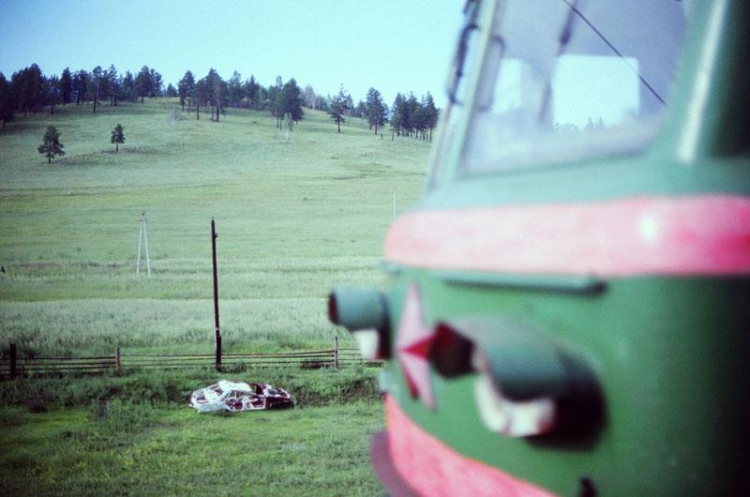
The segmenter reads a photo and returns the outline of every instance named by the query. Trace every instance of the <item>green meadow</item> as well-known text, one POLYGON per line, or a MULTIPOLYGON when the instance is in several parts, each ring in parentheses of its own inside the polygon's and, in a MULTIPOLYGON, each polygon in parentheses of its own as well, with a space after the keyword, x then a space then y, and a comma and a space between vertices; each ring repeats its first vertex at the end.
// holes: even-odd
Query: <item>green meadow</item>
MULTIPOLYGON (((421 192, 430 144, 419 140, 376 135, 358 118, 344 124, 339 135, 327 114, 309 110, 293 131, 277 129, 270 113, 230 109, 217 123, 180 109, 176 100, 157 99, 143 103, 99 106, 93 115, 90 105, 55 107, 55 114, 20 115, 0 131, 0 266, 0 345, 5 355, 11 342, 25 355, 66 356, 121 353, 212 353, 214 345, 211 220, 216 221, 221 328, 224 352, 262 352, 327 348, 337 335, 343 347, 355 346, 346 332, 331 326, 326 317, 326 294, 337 284, 381 284, 382 240, 393 218, 414 203, 421 192), (36 150, 48 124, 57 127, 66 154, 49 163, 36 150), (145 213, 152 276, 147 275, 144 243, 139 276, 136 272, 141 213, 145 213), (109 135, 120 122, 126 139, 116 154, 109 135)), ((383 424, 373 371, 361 369, 346 371, 246 371, 233 376, 276 384, 307 400, 293 410, 225 416, 199 416, 184 406, 190 391, 220 377, 215 371, 135 373, 130 377, 28 379, 0 382, 0 422, 3 432, 0 454, 0 493, 10 495, 180 495, 379 495, 381 491, 368 465, 368 439, 383 424)))
POLYGON ((376 136, 356 118, 337 134, 327 114, 309 111, 292 133, 276 129, 271 114, 231 109, 218 123, 183 111, 175 121, 176 101, 157 101, 108 107, 57 107, 55 115, 21 116, 0 133, 0 260, 6 271, 0 277, 0 334, 4 347, 12 340, 38 354, 59 353, 61 349, 70 354, 109 353, 118 345, 126 349, 211 348, 214 335, 210 219, 216 221, 221 325, 225 348, 251 351, 273 346, 330 343, 335 331, 325 317, 325 297, 334 283, 377 283, 383 238, 396 209, 399 213, 415 201, 421 190, 429 145, 424 141, 376 136), (36 150, 48 123, 57 126, 66 154, 49 164, 36 150), (147 277, 143 252, 139 278, 135 276, 141 214, 145 211, 152 275, 147 277), (124 127, 126 141, 118 154, 109 142, 110 132, 118 122, 124 127))

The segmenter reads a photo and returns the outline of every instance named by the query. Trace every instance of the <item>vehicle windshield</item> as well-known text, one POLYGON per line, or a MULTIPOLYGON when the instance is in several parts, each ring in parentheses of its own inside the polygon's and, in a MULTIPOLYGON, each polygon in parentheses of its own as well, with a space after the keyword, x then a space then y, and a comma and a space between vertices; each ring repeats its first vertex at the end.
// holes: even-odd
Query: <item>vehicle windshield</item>
MULTIPOLYGON (((509 0, 495 13, 491 38, 482 61, 473 65, 483 71, 474 90, 473 111, 461 110, 470 120, 459 173, 463 175, 574 161, 586 157, 631 153, 646 146, 653 137, 664 112, 674 78, 686 20, 684 2, 677 0, 509 0)), ((453 99, 456 108, 465 104, 458 99, 453 99)))

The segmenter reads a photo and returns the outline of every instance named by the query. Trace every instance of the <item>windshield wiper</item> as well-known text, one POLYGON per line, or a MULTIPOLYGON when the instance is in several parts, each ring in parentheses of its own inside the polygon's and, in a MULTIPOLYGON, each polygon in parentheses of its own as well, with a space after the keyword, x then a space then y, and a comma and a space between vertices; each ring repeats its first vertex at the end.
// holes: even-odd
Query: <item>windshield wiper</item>
POLYGON ((464 68, 469 46, 469 38, 472 32, 479 28, 476 22, 476 18, 479 8, 479 0, 467 0, 464 9, 464 14, 467 15, 467 21, 462 29, 453 59, 452 69, 448 83, 448 97, 451 104, 458 104, 457 94, 459 85, 464 73, 464 68))

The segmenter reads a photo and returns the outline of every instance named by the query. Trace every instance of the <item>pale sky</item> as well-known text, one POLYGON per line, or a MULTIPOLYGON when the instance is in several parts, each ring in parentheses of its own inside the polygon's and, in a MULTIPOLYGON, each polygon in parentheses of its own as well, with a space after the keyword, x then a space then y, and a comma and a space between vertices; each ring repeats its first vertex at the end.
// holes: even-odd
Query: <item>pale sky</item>
POLYGON ((302 89, 309 83, 319 95, 336 94, 342 83, 355 101, 364 100, 370 86, 378 89, 390 107, 397 92, 413 92, 418 96, 431 92, 438 106, 445 106, 444 89, 448 67, 462 18, 463 0, 60 0, 0 0, 0 70, 8 79, 16 72, 36 62, 46 76, 60 75, 65 67, 90 71, 98 65, 105 69, 113 63, 121 76, 127 69, 135 75, 144 64, 162 74, 165 87, 169 82, 175 86, 188 69, 199 79, 204 77, 213 66, 226 81, 237 70, 245 81, 252 75, 266 88, 280 75, 285 82, 293 76, 302 89))

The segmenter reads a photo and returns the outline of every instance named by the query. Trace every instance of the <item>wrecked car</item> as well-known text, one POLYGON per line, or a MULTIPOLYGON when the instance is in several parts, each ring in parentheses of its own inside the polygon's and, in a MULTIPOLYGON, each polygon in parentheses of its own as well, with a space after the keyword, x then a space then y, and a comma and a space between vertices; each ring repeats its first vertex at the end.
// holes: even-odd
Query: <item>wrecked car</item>
POLYGON ((294 399, 286 390, 263 383, 256 383, 238 382, 222 380, 217 383, 195 391, 191 396, 189 405, 201 413, 208 412, 224 411, 235 412, 250 410, 257 410, 292 407, 295 403, 294 399))

